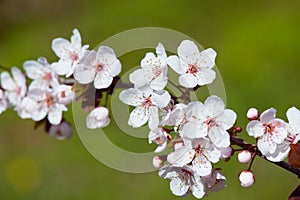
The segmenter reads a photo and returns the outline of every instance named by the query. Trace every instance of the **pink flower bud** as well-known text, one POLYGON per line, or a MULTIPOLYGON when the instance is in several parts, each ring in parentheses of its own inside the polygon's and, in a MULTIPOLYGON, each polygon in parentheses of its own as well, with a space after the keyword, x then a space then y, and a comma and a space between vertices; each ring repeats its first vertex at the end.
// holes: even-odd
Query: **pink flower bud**
POLYGON ((251 171, 247 170, 242 171, 239 175, 239 179, 241 183, 241 186, 244 187, 249 187, 253 185, 254 181, 254 175, 251 171))
POLYGON ((257 120, 259 117, 259 113, 257 109, 255 108, 250 108, 247 113, 247 118, 250 120, 257 120))
POLYGON ((244 163, 248 163, 251 159, 252 155, 251 157, 251 153, 247 150, 242 150, 244 151, 240 151, 238 154, 238 158, 239 162, 244 163))
POLYGON ((167 156, 155 156, 153 159, 153 166, 156 168, 161 168, 163 165, 167 158, 167 156))
POLYGON ((233 152, 232 148, 229 146, 230 147, 220 148, 221 154, 221 158, 224 159, 228 158, 232 156, 233 152))

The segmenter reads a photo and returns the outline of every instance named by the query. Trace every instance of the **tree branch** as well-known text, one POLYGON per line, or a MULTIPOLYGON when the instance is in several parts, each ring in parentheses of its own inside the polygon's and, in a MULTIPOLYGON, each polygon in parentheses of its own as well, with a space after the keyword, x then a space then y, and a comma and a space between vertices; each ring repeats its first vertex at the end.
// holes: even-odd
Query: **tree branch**
POLYGON ((300 170, 296 168, 293 167, 287 163, 283 161, 279 162, 274 162, 270 161, 258 150, 256 146, 251 144, 247 144, 244 140, 240 138, 235 136, 231 136, 230 140, 232 145, 236 145, 245 149, 247 149, 251 152, 254 153, 256 152, 258 156, 259 156, 267 161, 276 165, 296 175, 300 180, 300 170))

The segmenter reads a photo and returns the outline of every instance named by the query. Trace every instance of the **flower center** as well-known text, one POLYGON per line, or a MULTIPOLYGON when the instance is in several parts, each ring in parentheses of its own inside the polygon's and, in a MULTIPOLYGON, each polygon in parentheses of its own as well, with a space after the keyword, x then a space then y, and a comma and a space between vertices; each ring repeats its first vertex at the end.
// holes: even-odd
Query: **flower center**
POLYGON ((79 55, 77 53, 73 53, 71 54, 71 58, 73 61, 77 61, 79 59, 79 55))
POLYGON ((47 95, 46 98, 46 100, 45 100, 48 107, 49 107, 54 104, 56 103, 55 98, 51 95, 47 95))
POLYGON ((146 98, 145 98, 143 103, 142 104, 143 107, 148 107, 153 105, 151 100, 151 96, 150 96, 146 98))
POLYGON ((45 75, 43 76, 43 80, 48 81, 46 82, 51 82, 52 80, 52 73, 50 72, 49 72, 45 73, 45 75))
POLYGON ((274 130, 276 126, 273 124, 266 124, 264 125, 265 129, 265 132, 268 133, 272 133, 274 130))
POLYGON ((197 65, 193 64, 189 64, 188 69, 188 73, 194 74, 198 72, 199 71, 197 65))
POLYGON ((154 72, 155 77, 157 77, 161 74, 163 70, 159 67, 155 67, 154 72))
POLYGON ((104 64, 100 63, 98 63, 95 67, 96 72, 98 73, 104 70, 104 64))

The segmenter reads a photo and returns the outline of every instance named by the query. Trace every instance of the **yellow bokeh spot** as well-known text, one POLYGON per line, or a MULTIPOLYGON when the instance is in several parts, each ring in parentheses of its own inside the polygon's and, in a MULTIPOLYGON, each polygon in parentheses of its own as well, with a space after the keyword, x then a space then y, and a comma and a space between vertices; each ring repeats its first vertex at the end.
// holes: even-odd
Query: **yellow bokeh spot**
POLYGON ((6 167, 6 176, 8 180, 15 189, 20 192, 25 193, 32 191, 36 189, 40 183, 41 177, 40 169, 37 163, 34 159, 27 156, 23 156, 11 161, 6 167))

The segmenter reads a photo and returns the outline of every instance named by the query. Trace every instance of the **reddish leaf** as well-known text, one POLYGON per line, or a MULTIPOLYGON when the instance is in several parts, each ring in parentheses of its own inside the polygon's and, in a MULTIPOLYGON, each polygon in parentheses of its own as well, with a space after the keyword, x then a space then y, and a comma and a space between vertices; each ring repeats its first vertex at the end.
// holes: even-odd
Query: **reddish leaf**
POLYGON ((300 200, 300 185, 298 185, 298 186, 291 194, 288 199, 289 200, 300 200))
POLYGON ((300 168, 300 142, 296 143, 298 144, 292 144, 290 145, 291 149, 289 155, 289 164, 294 167, 296 168, 300 168))

